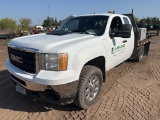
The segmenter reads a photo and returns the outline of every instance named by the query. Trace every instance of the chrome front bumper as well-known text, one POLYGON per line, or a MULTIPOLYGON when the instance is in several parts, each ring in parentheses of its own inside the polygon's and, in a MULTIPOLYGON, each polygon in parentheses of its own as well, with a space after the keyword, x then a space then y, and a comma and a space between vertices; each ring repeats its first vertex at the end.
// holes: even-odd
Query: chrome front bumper
POLYGON ((10 78, 12 79, 15 85, 18 84, 26 89, 27 92, 26 93, 34 98, 51 103, 61 104, 65 104, 72 103, 74 100, 76 96, 78 85, 78 80, 70 83, 59 85, 45 85, 39 84, 24 80, 22 80, 9 73, 10 78))

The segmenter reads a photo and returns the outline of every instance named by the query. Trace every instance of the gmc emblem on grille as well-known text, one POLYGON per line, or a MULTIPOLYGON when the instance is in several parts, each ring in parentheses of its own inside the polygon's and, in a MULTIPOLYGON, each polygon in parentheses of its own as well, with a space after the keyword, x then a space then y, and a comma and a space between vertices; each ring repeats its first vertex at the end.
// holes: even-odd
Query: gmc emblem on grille
POLYGON ((16 55, 11 54, 11 59, 16 62, 21 63, 23 64, 22 57, 14 56, 16 55))

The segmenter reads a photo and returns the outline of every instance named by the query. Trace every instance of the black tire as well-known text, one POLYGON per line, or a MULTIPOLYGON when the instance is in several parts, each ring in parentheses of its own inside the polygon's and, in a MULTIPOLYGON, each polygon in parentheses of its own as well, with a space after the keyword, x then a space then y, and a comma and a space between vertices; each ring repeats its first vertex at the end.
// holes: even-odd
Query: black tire
POLYGON ((79 81, 78 89, 76 98, 74 102, 75 105, 81 108, 86 109, 88 108, 96 102, 100 93, 103 80, 103 76, 101 70, 98 68, 94 66, 86 65, 82 70, 79 81))
POLYGON ((140 46, 137 51, 137 56, 136 60, 135 58, 136 62, 140 62, 143 61, 144 53, 144 46, 140 46))

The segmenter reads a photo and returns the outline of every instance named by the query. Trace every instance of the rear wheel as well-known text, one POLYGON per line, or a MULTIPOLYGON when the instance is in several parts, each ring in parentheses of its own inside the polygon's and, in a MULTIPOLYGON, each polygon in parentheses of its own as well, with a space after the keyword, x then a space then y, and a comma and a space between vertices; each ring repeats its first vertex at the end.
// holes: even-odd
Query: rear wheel
POLYGON ((139 62, 143 61, 144 51, 144 46, 141 46, 138 48, 137 57, 135 60, 138 62, 139 62))
POLYGON ((85 65, 81 73, 80 78, 77 94, 77 96, 74 102, 75 104, 76 105, 81 108, 86 109, 96 102, 100 93, 101 88, 103 79, 101 70, 98 68, 93 66, 87 65, 85 65))

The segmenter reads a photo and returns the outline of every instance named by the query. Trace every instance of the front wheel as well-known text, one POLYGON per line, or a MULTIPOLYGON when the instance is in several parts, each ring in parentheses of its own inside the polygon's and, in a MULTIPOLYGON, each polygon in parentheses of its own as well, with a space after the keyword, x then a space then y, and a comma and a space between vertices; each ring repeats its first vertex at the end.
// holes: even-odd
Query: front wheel
POLYGON ((94 66, 86 65, 82 70, 79 81, 78 91, 77 92, 77 96, 74 102, 75 104, 76 105, 81 108, 86 109, 88 108, 97 101, 98 97, 100 93, 101 88, 103 79, 101 70, 98 68, 94 66))

